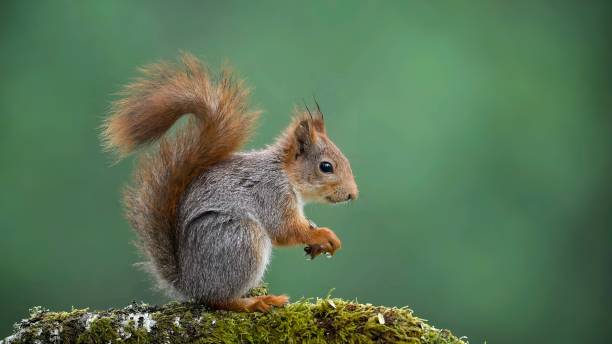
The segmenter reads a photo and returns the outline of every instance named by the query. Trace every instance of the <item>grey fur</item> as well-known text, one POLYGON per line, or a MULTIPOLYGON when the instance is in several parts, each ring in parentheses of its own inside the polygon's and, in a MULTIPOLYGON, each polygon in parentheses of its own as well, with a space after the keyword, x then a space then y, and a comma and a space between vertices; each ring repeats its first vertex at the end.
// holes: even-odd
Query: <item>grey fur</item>
POLYGON ((221 302, 243 296, 251 288, 259 284, 270 258, 272 245, 272 237, 282 230, 282 209, 286 207, 292 197, 295 201, 296 196, 287 177, 282 169, 280 151, 273 146, 263 150, 236 154, 231 158, 214 166, 196 179, 186 194, 181 205, 179 221, 178 248, 179 279, 174 285, 175 289, 185 297, 207 303, 221 302))

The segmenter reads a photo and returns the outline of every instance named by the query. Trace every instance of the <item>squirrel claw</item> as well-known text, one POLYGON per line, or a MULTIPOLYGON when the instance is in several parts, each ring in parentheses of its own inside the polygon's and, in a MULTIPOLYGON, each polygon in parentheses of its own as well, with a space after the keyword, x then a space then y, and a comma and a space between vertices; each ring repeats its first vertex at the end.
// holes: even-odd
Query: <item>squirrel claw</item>
POLYGON ((308 257, 307 260, 312 260, 318 256, 322 254, 325 254, 328 258, 333 254, 330 252, 326 251, 322 245, 310 245, 303 248, 305 252, 307 257, 308 257))
POLYGON ((304 250, 306 257, 307 260, 312 260, 316 257, 317 253, 316 251, 317 251, 313 246, 309 245, 309 246, 304 247, 304 250))
POLYGON ((305 247, 304 248, 305 253, 306 257, 306 260, 313 260, 316 256, 320 254, 320 253, 319 249, 314 248, 314 247, 310 245, 305 247))

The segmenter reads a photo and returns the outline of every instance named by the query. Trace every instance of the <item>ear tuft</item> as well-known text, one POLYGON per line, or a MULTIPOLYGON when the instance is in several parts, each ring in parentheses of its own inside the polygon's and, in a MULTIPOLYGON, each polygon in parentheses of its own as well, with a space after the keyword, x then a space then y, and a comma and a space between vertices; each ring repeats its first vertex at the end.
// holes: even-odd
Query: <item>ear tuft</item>
POLYGON ((322 134, 326 134, 326 132, 323 117, 322 113, 318 112, 313 118, 311 121, 314 128, 317 132, 322 134))
POLYGON ((313 99, 316 105, 316 110, 313 114, 304 99, 304 105, 306 112, 302 114, 302 117, 310 121, 315 131, 322 134, 326 134, 324 122, 324 117, 319 104, 313 95, 313 99))

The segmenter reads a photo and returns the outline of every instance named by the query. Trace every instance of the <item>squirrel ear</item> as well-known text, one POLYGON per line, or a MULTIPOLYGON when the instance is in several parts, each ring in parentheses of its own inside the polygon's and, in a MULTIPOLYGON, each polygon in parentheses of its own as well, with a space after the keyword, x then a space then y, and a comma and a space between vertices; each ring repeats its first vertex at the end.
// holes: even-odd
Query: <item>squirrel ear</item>
POLYGON ((297 147, 296 158, 304 153, 314 141, 314 136, 313 129, 310 124, 308 120, 305 119, 300 121, 297 125, 295 129, 295 136, 297 147))

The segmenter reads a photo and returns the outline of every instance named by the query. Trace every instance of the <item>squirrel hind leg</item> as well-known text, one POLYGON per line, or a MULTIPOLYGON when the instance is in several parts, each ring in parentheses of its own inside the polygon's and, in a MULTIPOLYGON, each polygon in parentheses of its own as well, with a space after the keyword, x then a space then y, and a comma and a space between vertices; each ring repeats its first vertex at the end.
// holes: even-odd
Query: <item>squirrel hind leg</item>
POLYGON ((286 295, 280 295, 278 296, 272 295, 263 296, 240 298, 222 302, 218 302, 211 305, 214 309, 242 312, 260 312, 264 313, 269 311, 273 307, 281 307, 287 304, 289 299, 286 295))

